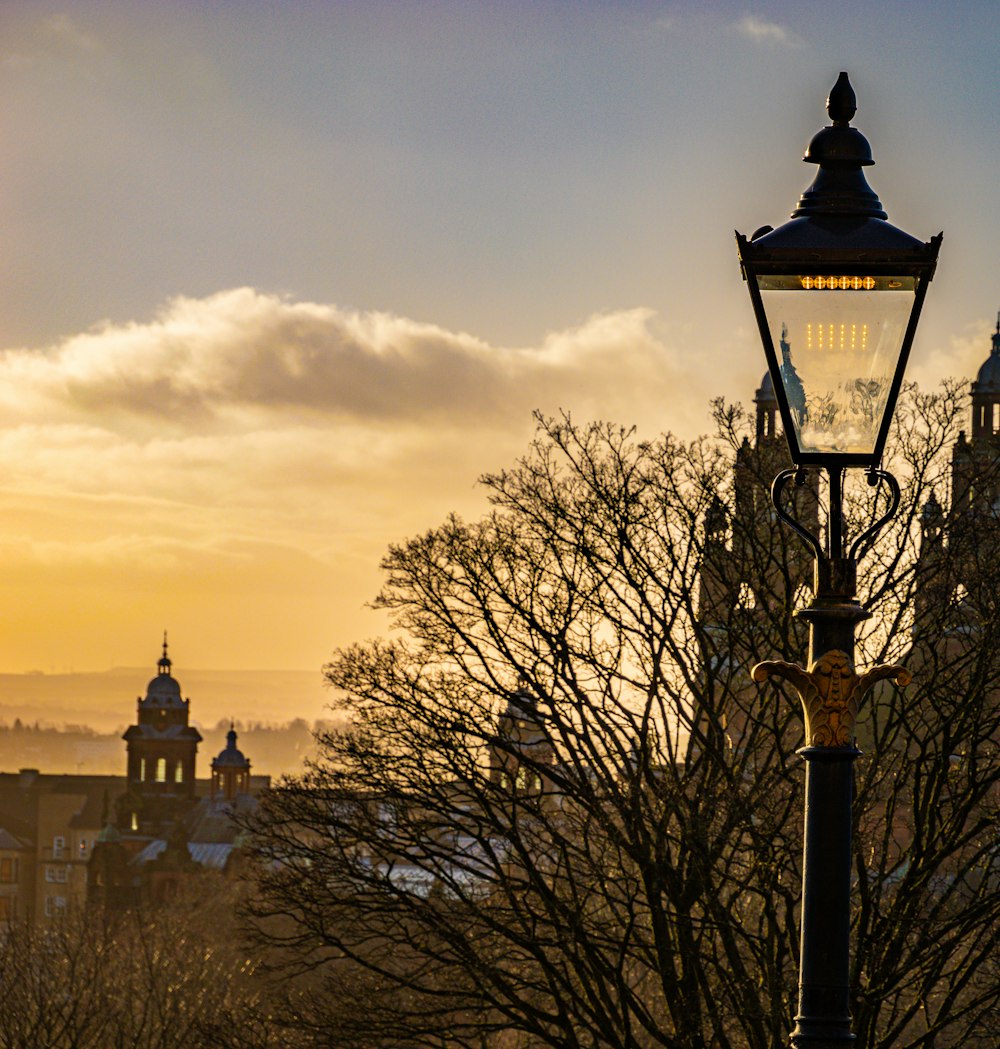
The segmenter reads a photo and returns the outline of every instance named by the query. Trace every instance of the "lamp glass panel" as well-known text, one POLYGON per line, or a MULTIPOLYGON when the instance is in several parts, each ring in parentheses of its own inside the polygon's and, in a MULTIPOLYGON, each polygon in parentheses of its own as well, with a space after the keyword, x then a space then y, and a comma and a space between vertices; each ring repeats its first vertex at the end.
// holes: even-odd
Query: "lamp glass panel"
POLYGON ((782 275, 758 277, 758 283, 800 451, 872 455, 915 296, 916 278, 904 277, 782 275))

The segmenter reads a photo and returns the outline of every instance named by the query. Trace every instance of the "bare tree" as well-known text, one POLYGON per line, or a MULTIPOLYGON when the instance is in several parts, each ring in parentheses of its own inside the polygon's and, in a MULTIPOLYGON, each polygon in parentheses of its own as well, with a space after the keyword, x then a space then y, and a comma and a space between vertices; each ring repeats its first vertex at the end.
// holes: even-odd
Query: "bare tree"
MULTIPOLYGON (((804 659, 804 634, 791 613, 810 584, 806 554, 769 513, 766 490, 783 454, 774 438, 745 441, 746 419, 719 404, 719 437, 686 445, 671 438, 639 443, 627 429, 543 419, 531 451, 509 471, 485 478, 495 510, 478 522, 456 520, 389 550, 379 605, 393 615, 397 638, 340 650, 326 670, 351 727, 320 737, 320 756, 303 777, 282 781, 266 800, 255 828, 258 882, 250 913, 278 968, 312 987, 300 1023, 318 1031, 324 1016, 361 1045, 771 1048, 787 1037, 794 1009, 801 857, 801 719, 796 700, 750 683, 748 668, 759 658, 804 659)), ((946 457, 962 404, 956 386, 930 397, 910 391, 895 444, 905 494, 901 512, 861 567, 873 623, 861 640, 862 662, 910 657, 918 682, 903 695, 885 687, 866 718, 857 792, 856 1020, 860 1047, 993 1046, 997 1037, 996 951, 1000 896, 995 854, 1000 736, 994 615, 986 604, 957 628, 950 578, 971 578, 958 536, 937 555, 924 507, 946 482, 946 457)), ((983 559, 976 593, 996 594, 999 568, 983 559)), ((808 485, 797 494, 801 514, 820 516, 821 494, 808 485)), ((870 493, 858 491, 851 512, 859 521, 875 512, 870 493)))
POLYGON ((45 929, 24 924, 13 927, 0 942, 0 1048, 9 1049, 224 1049, 270 1049, 295 1045, 276 1021, 265 983, 255 978, 256 963, 241 946, 235 929, 233 887, 207 875, 189 892, 174 898, 170 906, 153 911, 71 911, 45 929))

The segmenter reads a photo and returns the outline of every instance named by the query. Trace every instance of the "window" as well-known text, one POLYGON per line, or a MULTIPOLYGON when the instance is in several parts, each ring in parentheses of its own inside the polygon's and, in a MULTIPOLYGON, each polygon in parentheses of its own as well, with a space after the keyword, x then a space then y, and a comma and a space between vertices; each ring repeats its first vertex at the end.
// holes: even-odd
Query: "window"
POLYGON ((743 582, 740 587, 737 602, 737 607, 741 609, 749 611, 755 609, 757 604, 756 597, 752 589, 748 583, 743 582))
POLYGON ((16 897, 8 896, 0 896, 0 921, 10 922, 16 919, 17 905, 16 897))
POLYGON ((158 783, 166 783, 166 759, 161 757, 157 759, 156 766, 155 781, 158 783))
POLYGON ((59 865, 57 866, 45 866, 45 881, 52 883, 67 883, 68 870, 66 866, 59 865))
POLYGON ((10 884, 18 882, 19 866, 18 858, 6 857, 0 860, 0 883, 10 884))
POLYGON ((146 759, 142 757, 139 762, 139 778, 140 782, 145 781, 146 777, 146 759))
POLYGON ((61 835, 57 835, 53 837, 52 856, 55 859, 61 858, 66 845, 65 837, 61 835))
POLYGON ((81 838, 78 844, 78 848, 81 858, 85 857, 87 850, 88 846, 88 842, 85 838, 81 838))
POLYGON ((66 907, 66 899, 62 896, 45 896, 44 912, 47 917, 53 917, 62 915, 65 911, 66 907))
POLYGON ((136 812, 132 812, 130 819, 130 829, 133 831, 137 831, 139 828, 138 816, 136 812))
POLYGON ((184 778, 183 775, 183 767, 182 762, 178 761, 175 766, 174 779, 175 783, 179 784, 183 783, 184 778))

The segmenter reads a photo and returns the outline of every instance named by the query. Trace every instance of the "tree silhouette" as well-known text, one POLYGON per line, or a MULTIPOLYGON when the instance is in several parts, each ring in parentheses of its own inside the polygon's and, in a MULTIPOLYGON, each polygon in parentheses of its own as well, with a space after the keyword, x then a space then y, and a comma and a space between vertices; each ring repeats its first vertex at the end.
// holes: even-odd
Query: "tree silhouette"
MULTIPOLYGON (((302 777, 285 780, 266 798, 254 829, 258 883, 250 911, 257 933, 288 977, 310 975, 310 1023, 361 1045, 771 1048, 788 1038, 795 1001, 801 854, 802 721, 793 696, 751 683, 748 667, 760 658, 804 659, 804 632, 791 613, 808 585, 808 560, 796 537, 774 524, 765 492, 783 456, 779 438, 745 440, 746 418, 717 404, 718 436, 685 444, 668 436, 645 443, 617 426, 542 419, 530 452, 507 471, 484 478, 494 509, 479 521, 453 519, 388 551, 378 605, 393 615, 395 637, 338 651, 326 671, 349 727, 320 736, 319 757, 302 777)), ((900 409, 894 455, 905 493, 899 514, 861 564, 862 598, 874 615, 860 642, 859 665, 906 660, 916 678, 905 694, 881 685, 864 716, 857 778, 854 1003, 859 1047, 993 1046, 998 1038, 1000 885, 995 853, 999 771, 996 618, 983 604, 974 623, 933 597, 970 572, 960 543, 936 557, 921 514, 935 488, 944 491, 947 452, 963 405, 958 386, 928 396, 911 390, 900 409)), ((983 602, 999 591, 996 558, 984 558, 975 568, 983 602)), ((847 512, 856 529, 876 512, 870 492, 860 484, 847 512)), ((816 514, 814 486, 794 496, 816 514)))

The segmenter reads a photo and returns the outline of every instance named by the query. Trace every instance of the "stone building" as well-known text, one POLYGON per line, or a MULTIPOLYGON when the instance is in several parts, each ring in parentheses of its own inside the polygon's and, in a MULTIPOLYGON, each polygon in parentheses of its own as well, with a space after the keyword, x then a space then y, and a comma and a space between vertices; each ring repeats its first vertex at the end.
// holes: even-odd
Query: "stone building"
POLYGON ((167 829, 193 805, 195 798, 195 772, 197 748, 203 737, 189 722, 190 701, 182 697, 179 683, 172 675, 166 634, 156 676, 149 682, 145 697, 137 698, 137 720, 123 735, 127 749, 126 776, 129 788, 119 804, 118 825, 122 832, 152 835, 167 829))
MULTIPOLYGON (((744 735, 750 702, 741 703, 740 694, 753 692, 747 671, 767 651, 768 657, 801 661, 806 649, 806 629, 795 621, 777 636, 796 638, 795 651, 763 648, 754 632, 763 628, 767 618, 753 615, 761 607, 792 614, 811 600, 813 554, 791 529, 777 522, 769 490, 775 475, 790 466, 786 441, 780 432, 777 403, 769 374, 765 374, 754 398, 756 428, 753 441, 745 438, 736 452, 729 493, 714 500, 703 522, 704 566, 699 579, 698 614, 714 644, 714 655, 706 669, 720 695, 725 692, 723 724, 733 745, 744 735)), ((970 631, 977 629, 997 605, 996 595, 989 591, 995 552, 1000 542, 1000 317, 988 353, 970 389, 969 426, 960 432, 950 451, 950 493, 931 494, 920 512, 920 543, 915 570, 911 661, 927 658, 925 641, 952 651, 970 631)), ((822 535, 816 470, 810 470, 804 487, 785 486, 785 500, 794 517, 816 536, 822 535)))
POLYGON ((227 737, 227 744, 223 751, 212 761, 212 783, 211 790, 213 799, 220 796, 231 803, 237 796, 249 793, 251 763, 237 747, 237 734, 232 722, 227 737))
POLYGON ((920 585, 916 593, 916 612, 913 630, 915 643, 930 641, 934 631, 940 633, 940 610, 947 609, 944 635, 954 640, 980 625, 983 615, 996 608, 996 596, 990 588, 994 573, 983 569, 993 566, 1000 537, 1000 320, 999 316, 989 355, 980 368, 970 390, 970 427, 960 432, 951 452, 951 498, 943 503, 933 492, 921 511, 920 585))
POLYGON ((26 920, 42 925, 85 903, 124 907, 167 898, 181 880, 208 870, 227 872, 237 866, 241 838, 232 816, 255 806, 257 795, 269 785, 269 777, 251 775, 249 760, 237 749, 235 728, 229 731, 227 746, 212 762, 212 779, 197 780, 196 758, 201 735, 190 722, 190 701, 182 697, 164 639, 162 655, 144 696, 138 698, 136 722, 125 733, 125 776, 55 775, 32 769, 0 774, 0 931, 5 923, 26 920))

